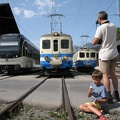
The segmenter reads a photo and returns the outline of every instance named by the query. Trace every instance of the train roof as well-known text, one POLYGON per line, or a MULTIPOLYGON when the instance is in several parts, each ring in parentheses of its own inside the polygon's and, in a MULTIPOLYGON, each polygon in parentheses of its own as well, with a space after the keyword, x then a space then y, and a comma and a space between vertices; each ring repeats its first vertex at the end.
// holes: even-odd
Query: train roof
POLYGON ((81 49, 76 52, 75 52, 73 56, 78 53, 84 51, 96 51, 96 52, 98 51, 92 48, 87 49, 89 48, 81 48, 81 49))
POLYGON ((84 52, 88 51, 92 51, 96 52, 98 51, 92 48, 87 49, 89 48, 81 48, 81 49, 76 52, 75 52, 73 56, 75 56, 77 53, 81 52, 83 52, 86 51, 84 52))
POLYGON ((0 36, 0 40, 1 39, 5 38, 4 39, 7 37, 11 37, 14 38, 12 37, 17 38, 23 37, 26 41, 27 39, 27 42, 31 44, 33 46, 38 50, 40 49, 37 47, 29 40, 23 35, 18 33, 7 33, 9 34, 4 34, 0 36))
POLYGON ((4 39, 7 37, 8 38, 9 37, 14 38, 12 37, 16 38, 20 38, 21 36, 25 38, 26 39, 27 39, 24 35, 17 33, 6 33, 8 34, 3 34, 0 36, 0 40, 1 39, 5 38, 4 39))
MULTIPOLYGON (((63 36, 72 37, 68 34, 62 33, 58 33, 58 34, 57 38, 58 36, 65 37, 63 36)), ((45 34, 40 37, 53 37, 55 35, 51 34, 45 34)))
POLYGON ((15 33, 5 33, 7 34, 2 34, 0 37, 10 36, 19 37, 17 36, 21 35, 23 34, 15 33))
POLYGON ((16 22, 11 9, 9 3, 0 3, 0 35, 8 33, 20 33, 20 31, 19 30, 16 22))
POLYGON ((81 48, 81 49, 77 51, 97 51, 95 49, 91 48, 81 48))

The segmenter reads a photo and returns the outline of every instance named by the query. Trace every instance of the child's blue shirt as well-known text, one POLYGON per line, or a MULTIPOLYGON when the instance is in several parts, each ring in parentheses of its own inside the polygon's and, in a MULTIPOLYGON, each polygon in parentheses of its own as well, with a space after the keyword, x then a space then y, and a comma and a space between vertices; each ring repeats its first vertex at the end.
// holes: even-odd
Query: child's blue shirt
POLYGON ((91 97, 92 103, 95 99, 100 100, 103 98, 106 98, 107 97, 107 93, 105 88, 103 84, 102 83, 99 85, 97 85, 93 83, 92 82, 90 86, 92 86, 92 93, 91 97))

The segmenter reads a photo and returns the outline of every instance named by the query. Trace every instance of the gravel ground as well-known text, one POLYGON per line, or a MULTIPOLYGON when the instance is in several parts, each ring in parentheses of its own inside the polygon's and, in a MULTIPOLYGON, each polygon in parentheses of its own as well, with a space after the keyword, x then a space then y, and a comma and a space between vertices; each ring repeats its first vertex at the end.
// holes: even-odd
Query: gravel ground
MULTIPOLYGON (((7 118, 7 120, 68 120, 65 114, 62 110, 46 111, 41 111, 41 110, 34 107, 28 106, 29 105, 24 105, 24 108, 21 108, 19 114, 17 113, 10 113, 11 118, 7 118)), ((93 114, 81 112, 82 111, 75 111, 75 117, 76 115, 75 119, 76 118, 75 120, 98 120, 97 116, 93 114)), ((105 114, 105 115, 108 119, 109 120, 120 120, 120 115, 118 116, 110 114, 105 114)), ((3 102, 1 102, 0 105, 0 110, 5 107, 6 107, 6 104, 3 102)))
MULTIPOLYGON (((9 120, 68 120, 64 113, 59 111, 60 112, 52 111, 53 112, 49 111, 45 111, 43 112, 39 110, 36 110, 32 108, 32 110, 31 108, 28 112, 22 111, 21 111, 19 115, 14 117, 14 116, 10 119, 6 119, 9 120)), ((85 113, 79 112, 74 113, 76 114, 76 119, 74 120, 98 120, 98 117, 96 115, 92 114, 85 113)), ((120 116, 111 115, 109 114, 105 114, 105 115, 108 119, 109 120, 120 120, 120 116)))

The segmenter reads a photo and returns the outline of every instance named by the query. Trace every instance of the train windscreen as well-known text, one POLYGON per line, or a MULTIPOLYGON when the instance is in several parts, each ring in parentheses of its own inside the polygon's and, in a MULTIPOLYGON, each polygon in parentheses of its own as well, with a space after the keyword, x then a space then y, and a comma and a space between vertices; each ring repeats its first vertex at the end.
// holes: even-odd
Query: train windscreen
POLYGON ((84 58, 85 56, 85 54, 81 52, 80 51, 79 56, 80 58, 84 58))
POLYGON ((91 53, 91 58, 95 58, 95 53, 91 53))
POLYGON ((42 48, 45 49, 50 49, 50 40, 43 40, 42 43, 42 48))
POLYGON ((0 52, 11 51, 18 51, 18 47, 19 49, 18 45, 18 41, 14 40, 16 41, 12 40, 14 41, 5 40, 1 40, 0 43, 0 52))
POLYGON ((62 39, 61 42, 61 48, 64 49, 68 49, 69 47, 69 40, 66 40, 62 39))

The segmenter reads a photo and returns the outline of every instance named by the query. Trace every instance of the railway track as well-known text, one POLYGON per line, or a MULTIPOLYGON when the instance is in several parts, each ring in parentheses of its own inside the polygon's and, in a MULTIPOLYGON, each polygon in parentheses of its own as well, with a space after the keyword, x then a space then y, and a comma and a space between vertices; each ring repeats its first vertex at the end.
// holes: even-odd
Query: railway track
POLYGON ((26 73, 28 72, 24 73, 21 73, 17 74, 19 73, 9 75, 7 74, 0 74, 0 81, 4 80, 8 80, 6 79, 10 78, 23 75, 28 75, 32 73, 34 74, 36 72, 39 74, 40 75, 35 78, 39 78, 44 75, 43 74, 42 72, 37 70, 37 71, 33 71, 26 73), (39 72, 40 73, 38 73, 38 72, 39 72))
POLYGON ((29 90, 24 94, 21 96, 16 100, 12 103, 10 104, 0 112, 0 116, 1 120, 6 120, 6 116, 10 115, 8 114, 15 110, 15 108, 22 104, 22 101, 34 91, 42 84, 50 77, 46 77, 46 78, 36 85, 29 90))
MULTIPOLYGON (((9 114, 15 112, 17 108, 17 112, 18 111, 19 111, 18 109, 20 109, 22 105, 23 100, 25 99, 33 92, 49 78, 50 77, 47 77, 44 79, 39 83, 33 87, 17 99, 11 103, 6 107, 0 111, 0 118, 1 118, 0 120, 6 120, 7 117, 9 117, 9 114)), ((71 106, 69 97, 65 81, 65 77, 64 75, 61 79, 62 83, 62 108, 68 119, 69 120, 76 120, 73 118, 75 118, 73 110, 71 106)))
POLYGON ((68 118, 68 120, 75 120, 74 117, 75 117, 73 112, 72 109, 70 102, 70 101, 67 89, 64 77, 62 77, 62 90, 63 100, 63 104, 64 112, 67 112, 68 118))
MULTIPOLYGON (((77 114, 75 112, 77 111, 74 111, 71 105, 68 92, 67 89, 66 82, 67 82, 65 77, 67 76, 62 76, 62 78, 60 78, 60 82, 62 83, 62 89, 59 90, 62 90, 62 103, 60 103, 60 107, 55 111, 59 114, 59 113, 64 110, 64 114, 66 115, 64 120, 77 120, 77 118, 79 119, 77 114), (61 107, 62 105, 62 109, 61 107)), ((23 100, 28 96, 41 85, 49 78, 46 77, 43 81, 39 83, 30 89, 29 92, 27 92, 20 97, 16 100, 11 103, 5 108, 0 111, 0 120, 6 120, 6 117, 8 120, 9 114, 11 115, 13 112, 13 114, 16 113, 15 115, 16 117, 14 118, 18 117, 18 120, 20 116, 15 112, 19 112, 19 111, 21 108, 23 104, 22 103, 23 100), (26 97, 24 96, 26 93, 26 97)), ((10 116, 11 118, 10 120, 13 120, 12 117, 10 116)), ((32 105, 31 110, 33 107, 32 105)), ((40 77, 39 75, 38 78, 40 77)), ((37 113, 32 113, 35 114, 37 113)), ((17 119, 13 119, 15 120, 17 119)), ((50 120, 52 120, 51 118, 50 120)), ((61 120, 60 118, 59 120, 61 120)))
POLYGON ((0 81, 3 80, 7 79, 6 80, 9 78, 15 77, 19 75, 11 75, 7 76, 5 75, 1 75, 0 77, 0 81))

